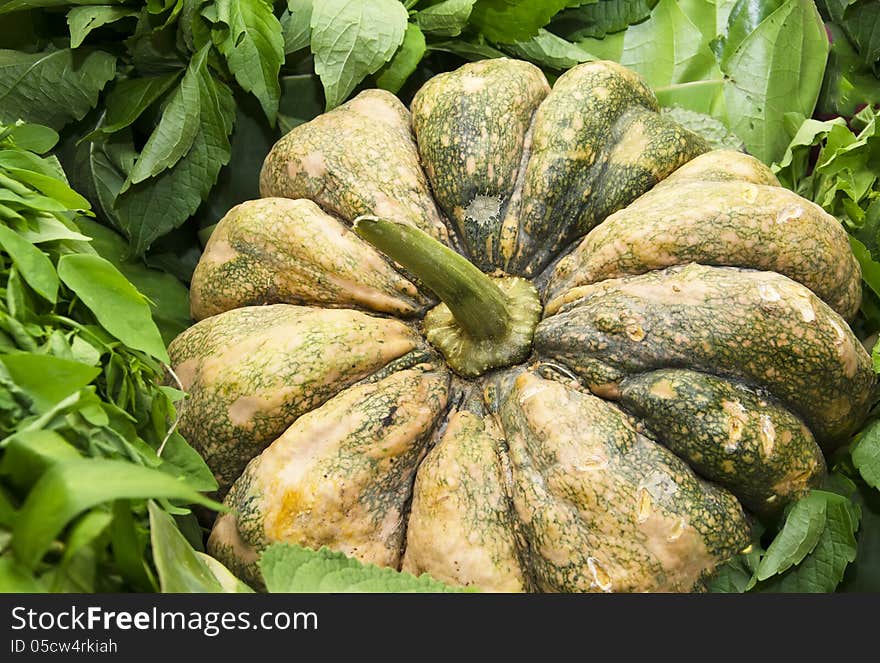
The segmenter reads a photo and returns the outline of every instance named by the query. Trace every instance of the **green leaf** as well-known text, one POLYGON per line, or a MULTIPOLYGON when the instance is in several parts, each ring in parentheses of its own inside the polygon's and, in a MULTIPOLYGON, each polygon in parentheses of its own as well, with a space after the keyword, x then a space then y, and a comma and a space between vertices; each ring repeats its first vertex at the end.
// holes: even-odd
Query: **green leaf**
POLYGON ((280 21, 284 42, 284 50, 285 54, 293 53, 309 46, 311 37, 310 24, 313 4, 313 0, 288 0, 286 9, 281 16, 280 21))
POLYGON ((530 61, 541 66, 562 70, 572 67, 580 63, 595 59, 592 55, 581 47, 541 28, 535 36, 527 40, 505 46, 504 49, 516 57, 530 61))
POLYGON ((281 78, 282 94, 280 106, 279 127, 282 133, 286 133, 296 126, 312 119, 323 112, 324 105, 321 82, 316 76, 305 74, 293 76, 285 76, 281 78))
POLYGON ((62 566, 70 562, 74 555, 86 546, 90 545, 104 533, 113 521, 113 517, 108 511, 99 509, 88 511, 75 521, 71 527, 70 533, 67 539, 62 560, 62 566))
POLYGON ((110 532, 110 544, 114 560, 121 575, 137 590, 147 592, 156 591, 157 585, 146 562, 145 553, 147 542, 147 537, 132 513, 132 506, 129 500, 119 499, 112 504, 113 520, 110 532))
POLYGON ((59 137, 58 133, 49 127, 37 124, 22 123, 11 128, 11 136, 17 147, 40 154, 44 154, 57 144, 59 137))
POLYGON ((167 92, 179 77, 178 72, 159 76, 148 76, 122 80, 115 83, 105 100, 106 114, 102 123, 95 131, 86 136, 83 140, 92 140, 102 135, 107 136, 131 125, 154 103, 167 92))
POLYGON ((177 528, 172 517, 150 500, 148 504, 150 524, 150 535, 154 561, 158 572, 161 591, 165 593, 219 593, 224 591, 219 581, 177 528))
POLYGON ((428 44, 428 51, 448 52, 470 61, 505 57, 505 53, 493 47, 484 44, 474 43, 458 40, 447 41, 428 44))
MULTIPOLYGON (((802 0, 788 0, 748 34, 729 56, 722 57, 721 67, 726 76, 725 97, 731 129, 744 140, 750 153, 769 164, 781 158, 786 148, 787 141, 783 125, 783 117, 787 112, 797 111, 808 117, 812 115, 819 94, 829 47, 822 21, 813 2, 802 0)), ((728 30, 728 36, 738 26, 735 19, 728 30)))
POLYGON ((827 502, 823 495, 811 494, 797 501, 787 514, 783 528, 769 546, 758 567, 756 574, 757 580, 765 580, 774 575, 783 573, 791 567, 800 564, 806 556, 814 550, 825 527, 827 502))
POLYGON ((197 57, 190 65, 177 88, 171 95, 158 124, 151 134, 135 163, 121 192, 126 191, 131 184, 136 184, 154 176, 174 166, 191 148, 200 127, 199 70, 200 63, 197 57))
POLYGON ((80 452, 59 434, 50 430, 37 429, 20 431, 5 441, 5 450, 0 465, 0 472, 9 477, 10 483, 20 490, 25 490, 31 487, 49 467, 58 462, 81 458, 80 452))
POLYGON ((712 149, 728 149, 740 151, 744 151, 745 147, 742 141, 721 122, 707 114, 695 112, 688 109, 678 107, 662 108, 662 114, 670 118, 682 126, 706 139, 712 149))
POLYGON ((29 494, 19 512, 19 516, 14 526, 12 546, 16 557, 31 569, 37 564, 54 539, 73 518, 91 507, 117 499, 138 499, 157 498, 178 499, 216 509, 223 509, 221 505, 205 497, 186 484, 163 472, 120 460, 92 458, 56 464, 45 473, 29 494))
MULTIPOLYGON (((711 37, 704 34, 700 25, 695 24, 678 3, 671 0, 661 0, 654 9, 649 20, 602 39, 590 38, 577 41, 580 46, 597 57, 614 60, 639 72, 653 88, 662 88, 697 81, 721 79, 721 73, 709 45, 711 37)), ((679 98, 669 101, 695 111, 700 111, 717 104, 709 97, 697 108, 679 98)), ((717 91, 711 87, 705 87, 700 90, 708 96, 717 91)))
POLYGON ((342 103, 366 76, 374 73, 391 58, 403 41, 407 25, 408 14, 402 4, 396 0, 323 0, 314 6, 311 18, 311 47, 315 60, 315 71, 321 79, 325 92, 327 111, 342 103))
POLYGON ((45 591, 33 576, 32 572, 26 567, 10 556, 6 555, 0 557, 0 593, 36 593, 45 591))
POLYGON ((225 25, 225 29, 215 30, 215 42, 226 60, 230 70, 241 87, 257 97, 271 125, 275 123, 280 95, 279 72, 285 58, 285 46, 280 23, 273 13, 271 4, 263 0, 216 0, 218 21, 225 25))
POLYGON ((851 452, 852 462, 867 484, 880 490, 880 420, 873 420, 859 434, 851 452))
POLYGON ((368 592, 458 592, 467 590, 446 585, 425 574, 418 577, 384 567, 366 564, 324 547, 316 551, 296 545, 275 543, 267 547, 260 557, 259 565, 268 590, 275 593, 368 592))
POLYGON ((538 30, 547 25, 553 16, 570 4, 570 0, 476 0, 469 21, 475 26, 490 40, 497 43, 511 43, 528 39, 537 34, 538 30))
POLYGON ((857 107, 863 104, 880 104, 880 82, 871 69, 865 66, 864 61, 850 43, 840 27, 831 23, 826 23, 826 28, 831 34, 831 46, 829 58, 817 108, 822 114, 832 115, 851 116, 856 112, 857 107))
POLYGON ((880 263, 874 260, 866 247, 856 238, 851 235, 849 237, 850 244, 854 254, 861 267, 863 280, 876 294, 880 295, 880 263))
MULTIPOLYGON (((0 0, 0 14, 10 13, 23 10, 39 8, 49 8, 64 7, 72 5, 83 5, 100 4, 103 0, 0 0)), ((114 0, 113 1, 121 2, 124 0, 114 0)))
POLYGON ((419 10, 415 15, 414 19, 423 32, 432 36, 449 37, 459 36, 467 25, 476 0, 446 0, 419 10))
POLYGON ((202 560, 220 584, 222 591, 229 593, 254 593, 253 589, 239 579, 226 567, 218 560, 202 552, 196 551, 195 555, 202 560))
POLYGON ((604 0, 600 2, 589 2, 575 8, 562 11, 553 20, 550 27, 555 31, 574 41, 591 37, 601 39, 608 34, 625 30, 628 26, 639 23, 649 18, 652 10, 659 0, 604 0))
POLYGON ((191 324, 189 297, 189 292, 185 285, 172 274, 145 266, 141 261, 128 259, 128 244, 113 230, 84 217, 79 217, 76 222, 83 232, 93 238, 92 245, 99 255, 111 262, 150 302, 152 316, 166 345, 191 324))
POLYGON ((841 27, 850 41, 859 53, 866 68, 872 68, 875 74, 880 75, 880 14, 874 0, 820 0, 820 6, 826 10, 832 21, 841 27))
POLYGON ((823 491, 815 491, 811 493, 826 500, 826 524, 811 553, 798 564, 781 575, 776 575, 758 584, 757 589, 762 592, 804 593, 809 592, 819 592, 826 593, 834 591, 842 579, 847 565, 856 558, 857 546, 854 534, 858 528, 859 516, 858 507, 846 498, 836 494, 823 491))
POLYGON ((208 492, 216 490, 218 485, 213 473, 207 465, 201 455, 191 447, 181 435, 175 432, 169 438, 162 451, 160 469, 174 476, 185 479, 189 485, 200 491, 208 492))
POLYGON ((21 119, 31 123, 42 124, 58 131, 72 121, 82 119, 89 110, 94 107, 103 88, 114 77, 116 70, 116 58, 103 51, 74 51, 69 48, 35 53, 27 53, 10 50, 0 50, 0 122, 14 122, 21 119))
POLYGON ((20 353, 0 356, 0 363, 6 368, 17 387, 33 401, 34 409, 43 413, 92 382, 101 373, 100 369, 75 361, 52 356, 29 353, 20 353))
POLYGON ((166 349, 159 332, 151 317, 150 309, 143 296, 108 260, 95 255, 73 254, 61 256, 58 263, 58 275, 64 284, 72 290, 94 314, 100 324, 110 333, 128 346, 144 352, 165 362, 169 361, 166 349))
POLYGON ((0 245, 8 253, 16 267, 30 287, 45 299, 54 304, 57 300, 57 293, 59 285, 58 276, 52 263, 46 254, 5 225, 0 225, 0 245))
POLYGON ((126 7, 101 5, 95 6, 76 7, 70 10, 67 15, 67 20, 70 31, 70 46, 75 49, 80 46, 91 31, 100 27, 120 20, 124 18, 136 16, 138 12, 126 7))
POLYGON ((70 210, 90 210, 90 204, 85 198, 70 188, 66 181, 60 180, 55 173, 50 175, 23 169, 5 167, 6 172, 14 178, 31 186, 47 196, 54 199, 70 210))
POLYGON ((222 166, 229 162, 230 154, 229 136, 234 122, 235 103, 231 92, 227 86, 213 77, 207 69, 208 47, 193 59, 198 65, 199 76, 200 128, 188 153, 172 168, 164 171, 156 177, 132 186, 116 198, 115 212, 122 230, 129 238, 133 253, 141 256, 157 238, 182 225, 196 210, 209 193, 222 166))
POLYGON ((413 23, 408 23, 403 42, 393 57, 380 71, 376 77, 377 86, 392 92, 397 93, 412 73, 414 72, 426 51, 425 37, 419 27, 413 23))

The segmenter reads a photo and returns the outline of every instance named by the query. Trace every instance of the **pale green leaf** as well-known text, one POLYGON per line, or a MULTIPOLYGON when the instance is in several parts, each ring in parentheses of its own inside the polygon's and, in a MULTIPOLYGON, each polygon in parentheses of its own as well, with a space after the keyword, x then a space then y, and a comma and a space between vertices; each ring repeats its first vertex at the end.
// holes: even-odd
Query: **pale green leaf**
POLYGON ((325 547, 317 551, 291 544, 272 544, 261 555, 259 565, 268 591, 278 593, 320 593, 325 592, 338 593, 361 592, 453 592, 466 590, 450 586, 435 580, 426 574, 418 577, 388 568, 362 563, 339 552, 332 551, 325 547))
POLYGON ((311 49, 315 59, 315 71, 321 79, 325 91, 326 109, 330 110, 342 103, 365 77, 378 71, 394 54, 403 41, 408 17, 406 10, 398 0, 323 0, 314 6, 311 18, 311 49))
POLYGON ((163 340, 151 316, 150 309, 143 296, 119 271, 112 263, 97 255, 70 254, 60 257, 58 264, 58 275, 64 284, 73 291, 92 312, 103 327, 110 333, 131 348, 140 350, 165 362, 169 361, 163 340))
POLYGON ((470 22, 475 26, 490 40, 497 43, 512 43, 528 39, 537 34, 538 30, 547 25, 552 17, 570 4, 570 0, 476 0, 470 16, 470 22))
POLYGON ((530 39, 505 46, 504 49, 516 57, 530 61, 541 66, 562 70, 570 68, 580 63, 596 59, 581 46, 572 43, 542 28, 537 34, 530 39))
POLYGON ((55 269, 47 255, 37 247, 21 237, 14 231, 4 225, 0 225, 0 245, 6 251, 25 280, 32 289, 51 303, 56 303, 59 284, 55 269))
POLYGON ((286 9, 280 19, 284 43, 284 53, 289 54, 310 46, 310 28, 313 0, 288 0, 286 9))
POLYGON ((150 524, 150 535, 154 561, 158 573, 161 591, 165 593, 219 593, 225 591, 217 578, 177 528, 172 517, 151 500, 148 504, 150 524))

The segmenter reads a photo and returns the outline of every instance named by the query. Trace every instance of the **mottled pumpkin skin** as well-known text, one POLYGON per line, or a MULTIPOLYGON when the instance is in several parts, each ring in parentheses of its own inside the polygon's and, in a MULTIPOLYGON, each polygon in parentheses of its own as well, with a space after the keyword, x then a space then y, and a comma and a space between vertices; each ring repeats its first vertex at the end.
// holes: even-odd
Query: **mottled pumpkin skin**
POLYGON ((169 346, 174 370, 191 396, 182 409, 181 429, 214 469, 230 511, 217 519, 207 549, 242 577, 259 586, 258 552, 275 540, 335 548, 359 559, 490 591, 699 591, 717 567, 750 543, 750 514, 769 517, 822 481, 826 453, 847 440, 865 416, 876 387, 870 359, 847 325, 860 304, 860 271, 837 220, 780 186, 770 171, 749 155, 708 150, 703 140, 659 115, 655 97, 638 75, 610 62, 592 62, 573 68, 550 87, 539 70, 524 62, 501 59, 470 64, 428 81, 408 110, 391 94, 373 89, 289 133, 277 143, 262 168, 261 198, 232 208, 213 233, 192 280, 192 313, 198 322, 169 346), (437 298, 349 229, 362 213, 413 225, 465 255, 484 271, 532 278, 544 305, 526 361, 472 379, 455 374, 425 338, 424 317, 437 298))

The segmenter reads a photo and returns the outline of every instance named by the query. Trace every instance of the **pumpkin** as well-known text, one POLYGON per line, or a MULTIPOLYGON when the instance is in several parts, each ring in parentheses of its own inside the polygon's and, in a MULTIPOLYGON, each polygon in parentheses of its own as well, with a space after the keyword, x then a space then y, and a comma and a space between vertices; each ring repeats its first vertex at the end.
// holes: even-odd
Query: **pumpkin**
POLYGON ((705 141, 661 114, 653 94, 638 74, 611 62, 582 63, 560 77, 551 89, 540 70, 525 62, 498 58, 466 65, 427 81, 407 108, 392 94, 373 89, 287 133, 265 159, 260 178, 262 198, 232 208, 212 233, 191 282, 193 325, 170 344, 173 369, 189 395, 179 427, 212 466, 229 509, 214 524, 207 549, 242 577, 259 584, 258 553, 272 541, 332 548, 366 561, 489 591, 699 591, 718 566, 749 545, 753 518, 772 515, 822 481, 825 454, 847 440, 866 414, 875 386, 870 359, 847 324, 859 307, 861 274, 840 224, 819 207, 782 188, 770 170, 746 153, 709 149, 705 141))

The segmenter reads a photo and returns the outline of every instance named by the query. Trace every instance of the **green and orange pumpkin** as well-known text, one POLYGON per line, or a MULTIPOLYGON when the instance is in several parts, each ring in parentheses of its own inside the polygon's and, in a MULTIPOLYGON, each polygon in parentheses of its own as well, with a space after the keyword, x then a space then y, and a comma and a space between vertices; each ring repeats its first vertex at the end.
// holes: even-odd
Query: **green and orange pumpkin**
POLYGON ((848 325, 860 303, 860 272, 839 222, 815 205, 780 187, 771 171, 746 153, 718 150, 661 114, 651 90, 635 73, 611 62, 592 62, 570 69, 551 88, 538 68, 524 62, 500 59, 473 63, 427 81, 408 109, 390 93, 372 89, 286 134, 266 157, 261 176, 262 198, 234 207, 214 230, 192 280, 192 314, 198 322, 170 345, 174 371, 191 395, 182 412, 181 430, 212 466, 230 509, 215 522, 208 550, 243 577, 259 583, 256 561, 262 548, 276 540, 340 550, 361 560, 493 591, 698 591, 718 566, 749 544, 752 515, 772 515, 823 479, 826 453, 846 441, 865 416, 875 389, 870 359, 848 325))

